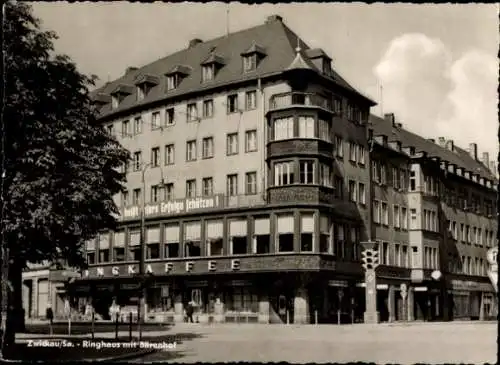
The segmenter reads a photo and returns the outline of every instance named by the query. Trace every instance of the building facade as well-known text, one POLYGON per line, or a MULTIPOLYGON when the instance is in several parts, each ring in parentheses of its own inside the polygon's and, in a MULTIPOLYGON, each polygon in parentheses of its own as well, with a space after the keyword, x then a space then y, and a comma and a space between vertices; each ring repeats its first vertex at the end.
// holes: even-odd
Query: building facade
POLYGON ((331 66, 331 59, 322 49, 310 49, 278 16, 272 16, 262 25, 210 41, 192 40, 186 49, 143 67, 129 68, 121 78, 107 84, 92 94, 103 126, 132 154, 130 164, 122 167, 127 173, 126 190, 114 199, 120 210, 119 227, 116 232, 104 232, 85 245, 89 267, 67 291, 81 308, 90 303, 102 318, 109 318, 109 307, 115 298, 124 314, 137 311, 140 285, 146 286, 145 307, 147 321, 184 321, 184 306, 192 300, 199 322, 324 323, 362 321, 365 304, 359 242, 377 239, 383 264, 377 269, 379 281, 378 305, 382 320, 451 318, 447 311, 453 301, 455 317, 476 315, 476 304, 485 317, 487 298, 492 291, 479 260, 485 261, 486 241, 463 242, 449 238, 447 221, 465 225, 492 244, 496 244, 496 178, 477 161, 462 162, 462 155, 447 159, 442 156, 443 147, 424 140, 414 144, 408 133, 391 121, 370 116, 370 108, 376 104, 353 88, 331 66), (488 199, 492 199, 491 216, 464 210, 443 198, 450 187, 467 191, 470 199, 479 195, 482 208, 488 199), (410 286, 408 306, 404 309, 396 292, 402 282, 410 286), (145 218, 143 251, 141 247, 141 212, 145 218), (144 275, 140 275, 140 254, 145 254, 144 275), (463 259, 467 269, 447 263, 463 259), (437 269, 443 274, 439 281, 429 277, 437 269), (463 282, 475 284, 467 289, 452 287, 463 282))

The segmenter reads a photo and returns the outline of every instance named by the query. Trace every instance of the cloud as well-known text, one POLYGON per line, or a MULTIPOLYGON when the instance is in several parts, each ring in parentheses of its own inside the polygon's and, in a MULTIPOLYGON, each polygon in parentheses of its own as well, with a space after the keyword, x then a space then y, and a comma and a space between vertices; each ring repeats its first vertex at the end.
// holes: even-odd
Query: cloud
POLYGON ((496 59, 483 51, 471 50, 454 60, 449 49, 438 39, 433 39, 423 34, 414 33, 403 35, 392 40, 374 70, 375 75, 383 87, 383 112, 394 112, 396 116, 408 129, 425 137, 444 137, 455 140, 457 145, 467 147, 469 143, 477 142, 480 150, 494 153, 498 152, 497 130, 498 126, 497 115, 497 97, 498 67, 496 59))

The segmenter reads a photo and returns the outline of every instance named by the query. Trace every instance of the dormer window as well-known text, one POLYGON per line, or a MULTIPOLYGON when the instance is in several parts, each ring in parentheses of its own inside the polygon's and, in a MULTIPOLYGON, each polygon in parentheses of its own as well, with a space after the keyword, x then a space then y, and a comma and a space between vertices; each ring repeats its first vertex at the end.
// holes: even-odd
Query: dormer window
POLYGON ((167 76, 167 90, 172 90, 177 89, 180 83, 180 79, 178 74, 173 74, 175 75, 171 75, 167 76))
POLYGON ((214 79, 215 72, 214 71, 214 64, 209 64, 211 65, 206 65, 202 66, 202 82, 211 81, 214 79))
POLYGON ((131 95, 133 92, 133 87, 132 85, 124 84, 118 84, 114 90, 111 94, 112 100, 111 98, 111 103, 112 109, 117 109, 122 101, 124 100, 126 96, 131 95))
POLYGON ((153 87, 159 84, 159 79, 157 76, 146 74, 139 74, 138 76, 137 74, 135 81, 136 89, 137 101, 142 101, 148 94, 152 87, 153 87))
POLYGON ((264 48, 254 43, 246 51, 241 54, 243 63, 243 72, 250 72, 256 70, 260 62, 266 55, 264 48))
POLYGON ((331 64, 329 60, 325 59, 323 61, 323 70, 322 68, 323 73, 327 74, 331 74, 331 64))
POLYGON ((117 109, 119 105, 120 101, 118 95, 113 95, 112 98, 112 109, 117 109))
POLYGON ((143 86, 137 86, 137 99, 138 101, 142 101, 144 99, 145 95, 145 89, 144 91, 143 86))
POLYGON ((169 91, 177 89, 180 85, 183 79, 191 73, 191 68, 186 66, 181 65, 177 65, 171 69, 166 75, 167 79, 166 78, 167 86, 166 84, 167 91, 169 91))
POLYGON ((305 51, 306 56, 311 60, 318 70, 327 75, 331 75, 332 70, 331 69, 331 58, 320 48, 313 49, 309 49, 305 51))
POLYGON ((202 82, 205 82, 214 80, 217 73, 224 64, 224 59, 220 56, 216 55, 213 50, 209 57, 201 64, 202 68, 202 82))

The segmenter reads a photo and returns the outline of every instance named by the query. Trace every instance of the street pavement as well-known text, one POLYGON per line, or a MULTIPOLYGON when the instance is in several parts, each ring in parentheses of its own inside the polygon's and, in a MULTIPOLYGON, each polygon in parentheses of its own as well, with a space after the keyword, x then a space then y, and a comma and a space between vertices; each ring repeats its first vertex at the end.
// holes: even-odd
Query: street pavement
MULTIPOLYGON (((447 323, 424 323, 368 325, 360 324, 340 326, 332 325, 289 325, 225 324, 212 325, 186 324, 176 325, 167 332, 171 336, 189 334, 193 335, 189 340, 178 343, 175 349, 167 349, 155 352, 126 362, 149 362, 170 360, 183 363, 204 362, 233 362, 242 361, 303 363, 352 362, 399 363, 403 364, 426 363, 497 363, 497 322, 449 322, 447 323)), ((159 336, 161 331, 147 333, 152 336, 159 336)))

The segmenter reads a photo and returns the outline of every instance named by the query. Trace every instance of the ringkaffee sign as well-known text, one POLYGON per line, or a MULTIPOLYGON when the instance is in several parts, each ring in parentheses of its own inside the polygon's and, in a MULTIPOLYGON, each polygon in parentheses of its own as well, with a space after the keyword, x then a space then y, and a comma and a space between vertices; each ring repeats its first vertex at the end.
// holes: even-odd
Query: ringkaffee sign
MULTIPOLYGON (((224 207, 224 195, 215 195, 211 197, 206 197, 181 199, 145 205, 144 209, 144 213, 146 217, 156 216, 173 215, 222 208, 224 207)), ((121 218, 124 219, 135 219, 140 217, 140 206, 133 206, 124 209, 121 218)))

